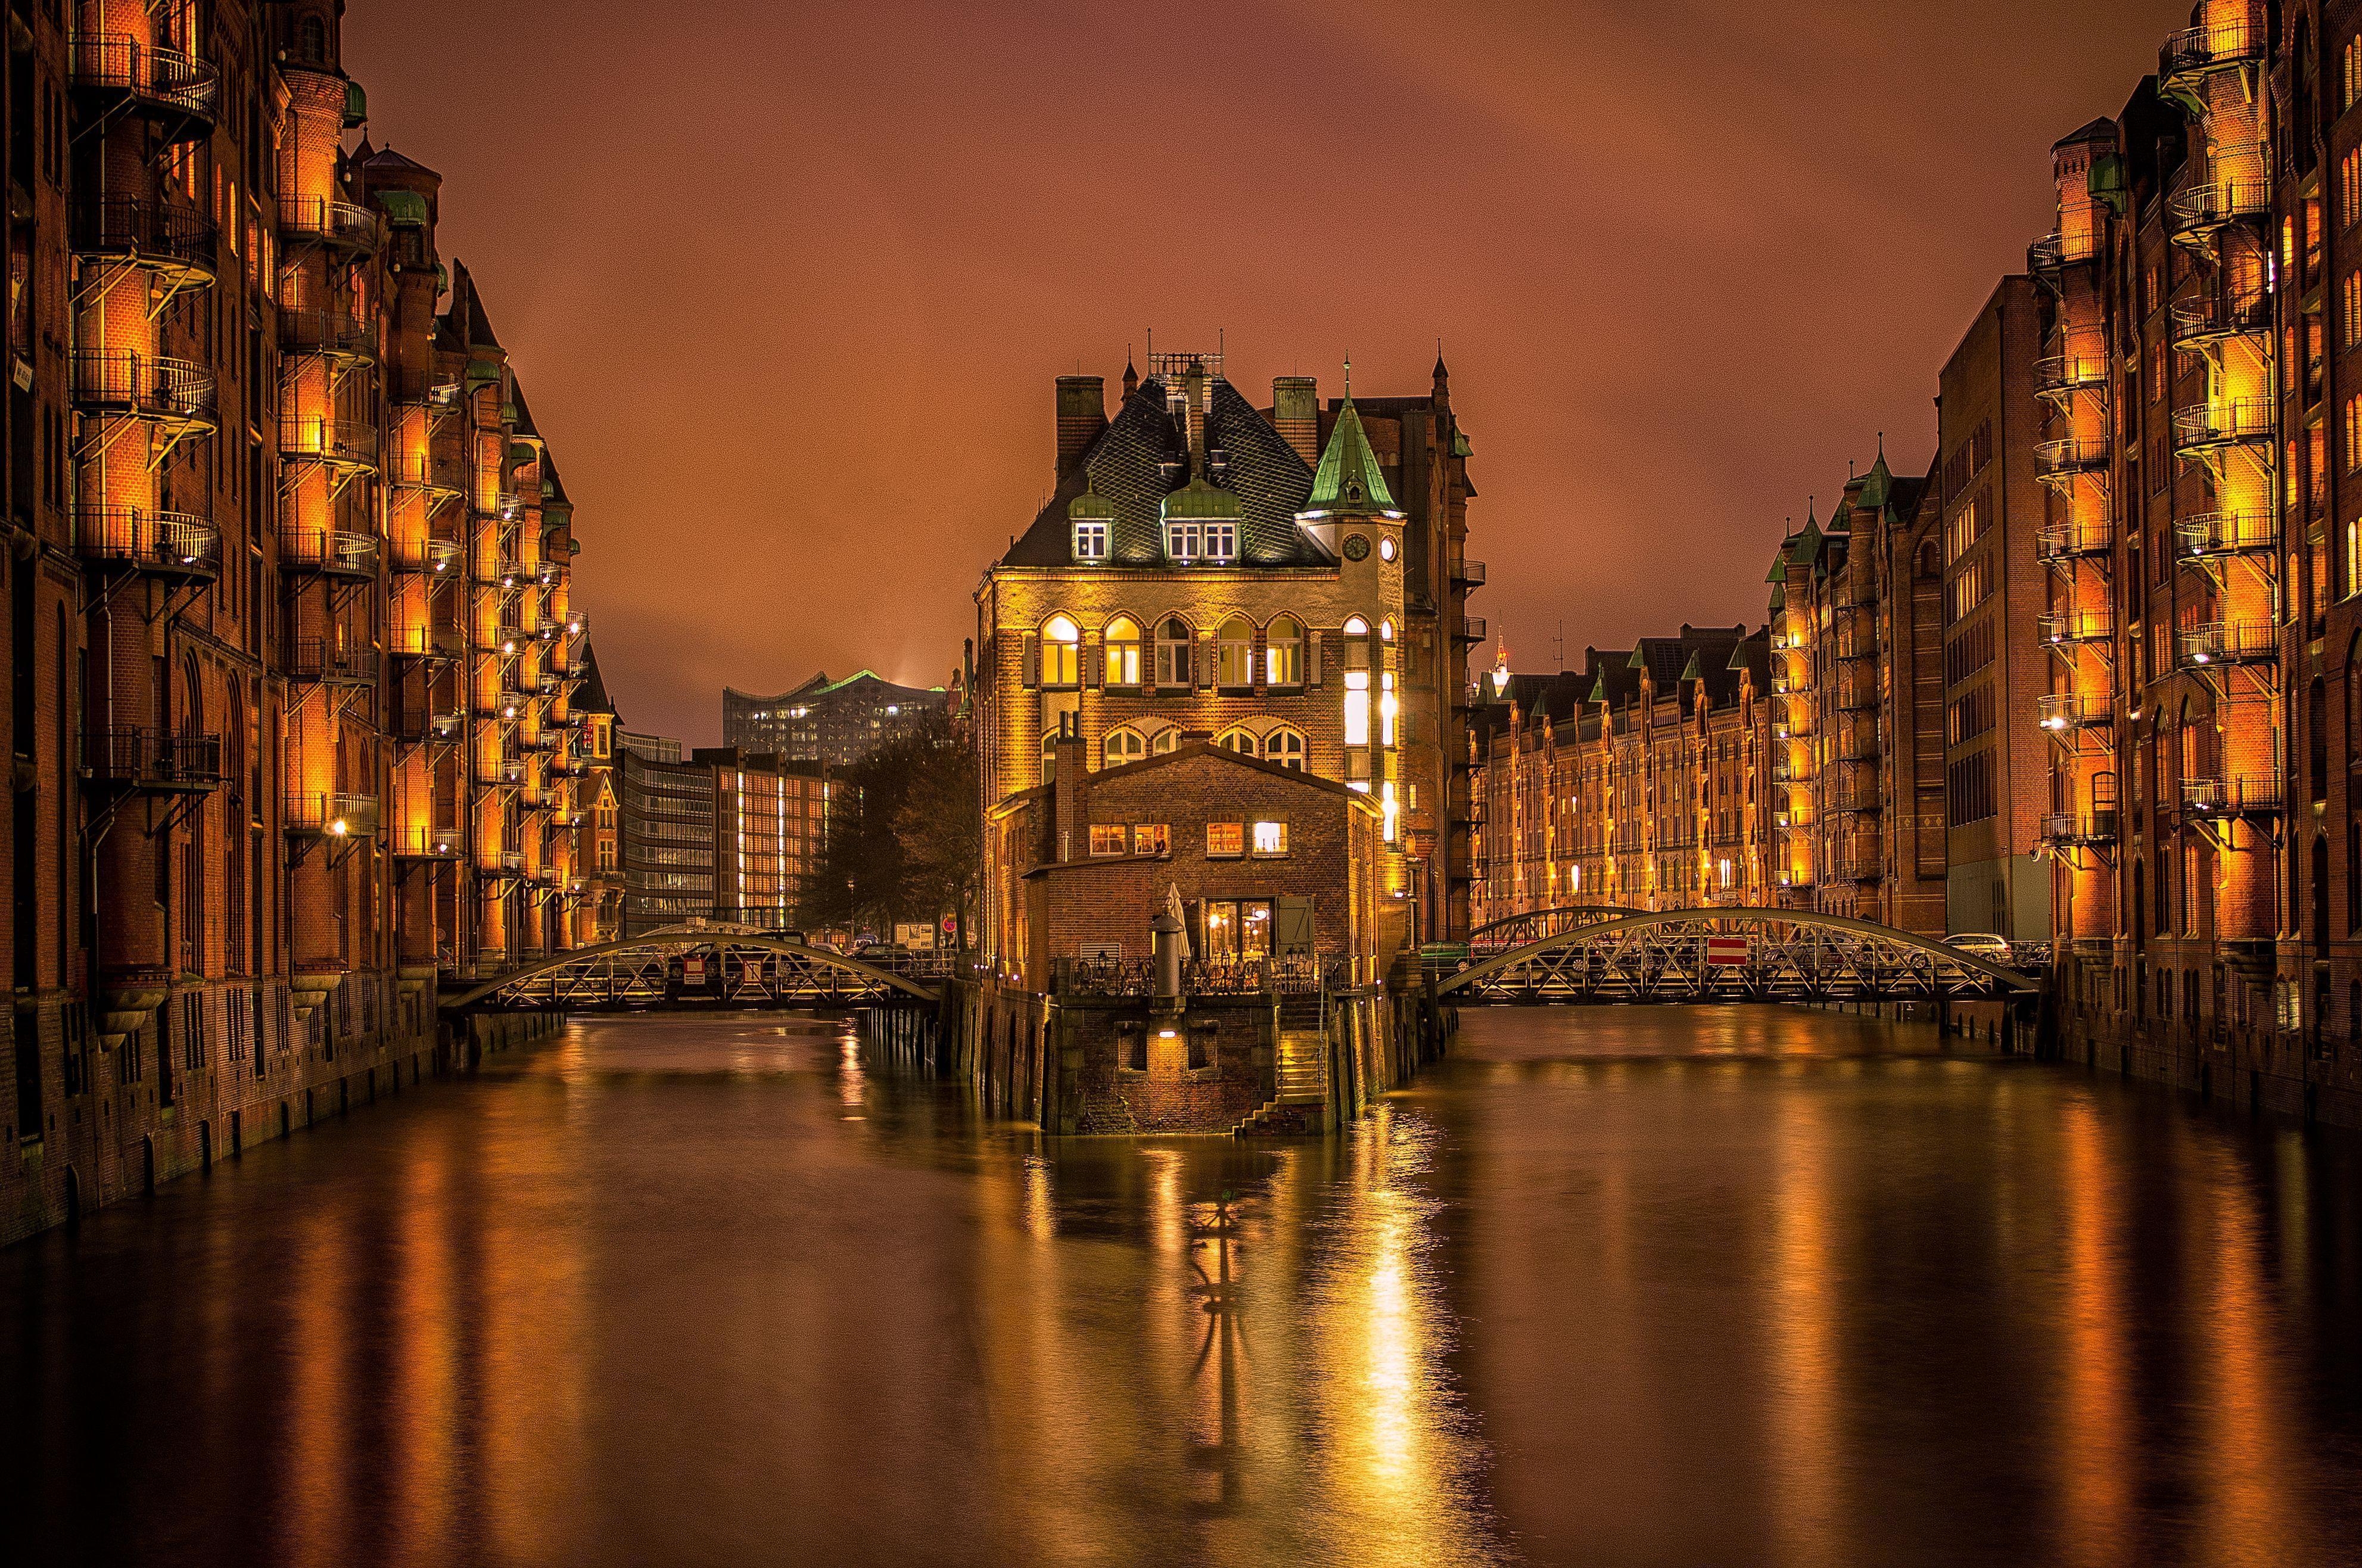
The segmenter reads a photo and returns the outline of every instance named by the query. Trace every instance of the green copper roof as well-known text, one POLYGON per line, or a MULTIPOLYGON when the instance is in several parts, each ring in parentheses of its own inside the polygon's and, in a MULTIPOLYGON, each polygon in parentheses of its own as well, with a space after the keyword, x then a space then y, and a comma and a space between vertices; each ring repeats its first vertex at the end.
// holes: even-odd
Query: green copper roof
POLYGON ((1160 513, 1166 520, 1236 520, 1242 516, 1241 502, 1235 493, 1209 483, 1201 475, 1192 479, 1189 484, 1164 496, 1160 513))
POLYGON ((1075 521, 1090 520, 1111 521, 1116 517, 1115 508, 1109 500, 1097 494, 1087 477, 1086 491, 1069 504, 1068 518, 1075 521))
POLYGON ((1594 689, 1586 700, 1594 702, 1604 703, 1611 701, 1603 671, 1596 680, 1594 689))
POLYGON ((1775 584, 1784 582, 1786 576, 1786 553, 1790 541, 1783 541, 1783 545, 1780 553, 1776 556, 1772 567, 1765 579, 1766 582, 1775 584))
MULTIPOLYGON (((1889 504, 1893 477, 1883 453, 1882 439, 1877 458, 1872 469, 1865 478, 1859 493, 1860 505, 1865 510, 1875 512, 1882 510, 1889 504)), ((1840 515, 1848 509, 1841 502, 1839 511, 1840 515)))
POLYGON ((1819 553, 1824 537, 1816 520, 1809 516, 1805 529, 1799 532, 1792 542, 1787 556, 1787 560, 1790 565, 1802 566, 1811 563, 1819 553))
POLYGON ((1784 609, 1784 588, 1774 586, 1770 600, 1770 610, 1775 613, 1784 609))
POLYGON ((1683 681, 1703 680, 1703 673, 1700 657, 1694 651, 1678 679, 1683 681))
POLYGON ((1327 447, 1322 455, 1306 506, 1306 511, 1388 512, 1396 508, 1348 391, 1327 447))
POLYGON ((425 197, 414 191, 389 189, 377 193, 378 200, 392 222, 400 225, 425 226, 428 221, 428 213, 425 197))

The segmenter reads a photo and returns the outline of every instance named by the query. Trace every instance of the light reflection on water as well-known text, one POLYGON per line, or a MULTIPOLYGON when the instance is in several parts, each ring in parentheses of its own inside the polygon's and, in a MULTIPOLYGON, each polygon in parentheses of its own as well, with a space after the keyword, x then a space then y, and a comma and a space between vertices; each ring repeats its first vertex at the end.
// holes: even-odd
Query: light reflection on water
POLYGON ((2235 1120, 2079 1072, 1947 1054, 1932 1033, 1821 1013, 1738 1009, 1472 1013, 1457 1055, 1330 1143, 1055 1141, 977 1119, 958 1090, 875 1076, 840 1023, 767 1018, 610 1021, 243 1160, 1 1256, 0 1485, 20 1541, 91 1560, 268 1562, 1687 1562, 2356 1561, 2361 1296, 2353 1140, 2235 1120))

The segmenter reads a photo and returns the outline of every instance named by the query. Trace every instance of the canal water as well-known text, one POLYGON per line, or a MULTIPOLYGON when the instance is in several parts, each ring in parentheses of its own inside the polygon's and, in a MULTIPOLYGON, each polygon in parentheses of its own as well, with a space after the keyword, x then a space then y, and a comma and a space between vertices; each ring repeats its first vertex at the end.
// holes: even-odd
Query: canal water
POLYGON ((1726 1009, 1473 1012, 1453 1057, 1335 1142, 1253 1148, 1220 1140, 1050 1142, 971 1115, 956 1088, 885 1081, 865 1071, 842 1024, 755 1016, 585 1021, 546 1046, 245 1156, 0 1256, 0 1507, 13 1562, 210 1563, 2331 1563, 2362 1559, 2362 1164, 2354 1139, 2246 1120, 2077 1069, 1947 1054, 1929 1032, 1795 1010, 1726 1009))

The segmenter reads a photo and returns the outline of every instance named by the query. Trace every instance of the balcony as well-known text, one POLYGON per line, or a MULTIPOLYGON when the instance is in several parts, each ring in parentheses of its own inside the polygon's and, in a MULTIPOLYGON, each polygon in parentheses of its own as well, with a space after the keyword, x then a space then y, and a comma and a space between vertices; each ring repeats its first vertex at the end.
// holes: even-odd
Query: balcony
POLYGON ((83 506, 76 513, 77 552, 85 560, 138 572, 174 584, 212 582, 219 576, 222 555, 221 535, 210 522, 193 514, 127 508, 83 506))
POLYGON ((2038 443, 2033 450, 2037 479, 2054 481, 2106 469, 2109 461, 2110 442, 2103 436, 2071 436, 2038 443))
POLYGON ((288 662, 287 674, 298 682, 350 688, 365 688, 376 684, 379 663, 376 649, 340 646, 324 638, 307 638, 297 641, 288 662))
POLYGON ((1876 775, 1866 769, 1852 770, 1832 784, 1827 795, 1827 809, 1834 813, 1859 815, 1882 813, 1883 804, 1876 775))
POLYGON ((358 360, 371 359, 376 353, 378 337, 374 324, 343 310, 291 310, 279 313, 279 335, 282 350, 291 354, 310 354, 358 360))
POLYGON ((186 432, 215 429, 216 388, 215 376, 205 368, 186 360, 121 350, 76 350, 72 357, 73 402, 83 413, 142 419, 186 432))
POLYGON ((2061 232, 2055 231, 2034 241, 2028 249, 2028 267, 2030 271, 2048 282, 2067 267, 2093 261, 2099 257, 2096 234, 2079 235, 2071 239, 2061 232))
POLYGON ((1487 638, 1486 621, 1482 617, 1462 615, 1450 617, 1451 637, 1454 642, 1463 644, 1481 644, 1487 638))
POLYGON ((2168 197, 2168 220, 2172 238, 2188 246, 2202 243, 2232 222, 2263 217, 2269 212, 2271 186, 2260 176, 2235 176, 2215 180, 2201 180, 2187 184, 2168 197))
POLYGON ((301 415, 282 418, 280 425, 281 456, 292 461, 323 463, 334 469, 358 474, 375 470, 379 447, 378 426, 365 422, 301 415))
POLYGON ((450 744, 458 741, 463 734, 466 721, 463 713, 456 712, 413 711, 404 712, 395 726, 396 738, 408 745, 450 744))
POLYGON ((521 878, 526 863, 522 850, 497 850, 480 854, 478 859, 479 870, 489 876, 503 881, 521 878))
POLYGON ((367 207, 326 198, 281 194, 278 207, 281 234, 291 242, 315 244, 359 255, 373 254, 381 243, 383 229, 377 213, 367 207))
POLYGON ((1855 713, 1874 711, 1879 703, 1875 681, 1859 677, 1838 679, 1835 683, 1834 708, 1838 712, 1855 713))
POLYGON ((158 274, 169 288, 208 285, 217 274, 218 230, 210 216, 193 206, 130 197, 106 197, 78 202, 73 211, 74 249, 83 256, 139 267, 158 274))
POLYGON ((462 494, 466 488, 466 464, 460 455, 428 451, 397 454, 385 464, 384 476, 389 485, 423 491, 441 499, 462 494))
POLYGON ((1881 754, 1880 740, 1875 731, 1867 725, 1859 725, 1838 739, 1836 751, 1838 760, 1849 763, 1876 763, 1881 754))
POLYGON ((378 542, 371 535, 323 530, 283 534, 281 543, 281 565, 283 571, 299 575, 317 574, 346 579, 364 580, 375 577, 378 558, 378 542))
POLYGON ((221 740, 219 734, 171 734, 146 728, 88 732, 83 736, 83 773, 86 781, 96 789, 143 793, 206 793, 223 782, 221 740))
POLYGON ((2058 734, 2109 723, 2113 717, 2112 701, 2105 692, 2043 694, 2037 697, 2038 723, 2045 731, 2058 734))
POLYGON ((2183 779, 2181 792, 2184 815, 2214 820, 2277 815, 2283 810, 2283 794, 2279 779, 2267 776, 2183 779))
POLYGON ((394 540, 389 551, 390 569, 395 572, 423 575, 441 580, 456 580, 464 547, 455 542, 432 538, 394 540))
POLYGON ((2035 366, 2035 389, 2037 395, 2056 401, 2062 401, 2081 392, 2106 391, 2108 381, 2108 362, 2103 354, 2055 356, 2037 360, 2035 366))
POLYGON ((548 726, 541 726, 520 735, 518 744, 524 751, 533 753, 548 753, 557 750, 559 737, 556 729, 548 726))
POLYGON ((69 82, 76 94, 94 105, 101 116, 117 105, 161 128, 168 142, 181 143, 202 139, 214 128, 219 81, 215 67, 175 50, 145 44, 127 35, 76 33, 70 39, 69 82))
POLYGON ((2176 521, 2176 540, 2183 559, 2197 560, 2257 553, 2271 554, 2277 547, 2277 531, 2272 514, 2267 511, 2221 511, 2180 518, 2176 521))
POLYGON ((396 858, 421 861, 457 861, 464 857, 464 836, 458 829, 429 826, 425 824, 403 824, 391 834, 391 852, 396 858))
POLYGON ((2169 92, 2190 90, 2208 75, 2260 61, 2264 58, 2265 35, 2245 17, 2176 32, 2160 47, 2159 84, 2169 92))
POLYGON ((451 663, 460 658, 464 646, 461 634, 455 629, 436 626, 393 626, 388 633, 388 652, 391 657, 429 663, 451 663))
POLYGON ((292 836, 333 838, 373 838, 378 831, 378 802, 373 797, 328 793, 294 792, 286 799, 284 823, 287 833, 292 836))
POLYGON ((2236 445, 2271 443, 2275 424, 2275 410, 2269 398, 2241 398, 2209 403, 2175 411, 2173 426, 2175 450, 2185 454, 2207 452, 2236 445))
POLYGON ((2181 629, 2176 639, 2177 665, 2185 669, 2200 669, 2215 667, 2262 664, 2277 661, 2279 650, 2278 629, 2268 621, 2243 621, 2202 624, 2181 629))
POLYGON ((522 502, 518 493, 512 491, 502 491, 495 494, 489 507, 479 507, 479 513, 504 522, 515 521, 522 510, 522 502))
POLYGON ((2038 635, 2044 645, 2055 647, 2108 641, 2113 632, 2113 614, 2111 607, 2101 605, 2047 613, 2037 617, 2038 635))
POLYGON ((1485 563, 1462 558, 1452 561, 1451 568, 1451 580, 1456 585, 1465 588, 1483 586, 1487 580, 1487 569, 1485 563))
POLYGON ((2043 817, 2039 837, 2045 843, 2058 847, 2103 846, 2114 845, 2118 838, 2118 812, 2113 809, 2101 809, 2081 817, 2071 813, 2051 813, 2043 817))
POLYGON ((2037 533, 2036 556, 2047 562, 2106 557, 2113 548, 2114 531, 2112 520, 2103 516, 2096 519, 2082 516, 2044 524, 2037 533))
POLYGON ((2248 297, 2202 298, 2177 303, 2171 306, 2172 336, 2176 347, 2192 351, 2232 337, 2269 334, 2272 326, 2273 309, 2270 294, 2259 293, 2248 297))

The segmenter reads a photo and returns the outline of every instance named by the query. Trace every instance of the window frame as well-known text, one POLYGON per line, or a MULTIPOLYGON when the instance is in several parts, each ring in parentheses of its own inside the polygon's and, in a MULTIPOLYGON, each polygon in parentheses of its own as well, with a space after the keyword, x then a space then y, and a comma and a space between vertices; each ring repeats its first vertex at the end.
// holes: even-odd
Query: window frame
POLYGON ((1242 821, 1221 822, 1210 821, 1206 823, 1206 841, 1205 858, 1211 860, 1237 860, 1246 858, 1245 823, 1242 821))

